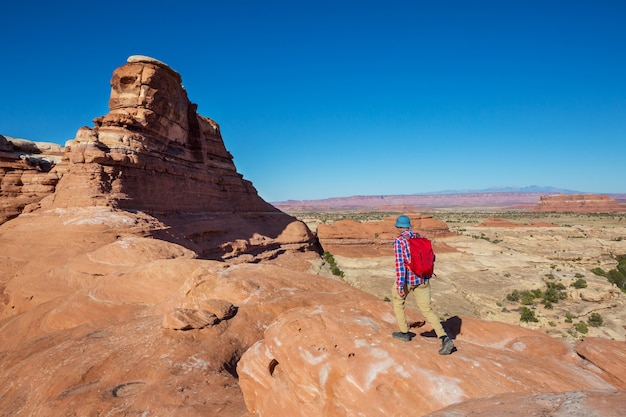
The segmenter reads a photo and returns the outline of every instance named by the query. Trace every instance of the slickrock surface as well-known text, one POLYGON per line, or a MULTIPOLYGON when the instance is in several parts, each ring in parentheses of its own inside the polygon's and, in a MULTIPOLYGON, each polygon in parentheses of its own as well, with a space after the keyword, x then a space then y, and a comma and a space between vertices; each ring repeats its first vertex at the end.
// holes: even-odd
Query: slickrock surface
MULTIPOLYGON (((338 302, 347 299, 352 289, 333 280, 271 265, 244 264, 229 266, 224 262, 197 259, 195 254, 184 247, 156 239, 140 237, 158 221, 148 216, 102 208, 25 213, 0 227, 0 269, 2 296, 0 307, 0 414, 16 416, 73 415, 132 415, 243 416, 247 413, 236 375, 236 364, 242 353, 263 336, 264 329, 282 312, 297 307, 338 302)), ((301 263, 308 264, 305 253, 301 263)))
POLYGON ((626 212, 626 205, 620 205, 613 199, 606 195, 592 194, 573 194, 569 195, 554 195, 542 196, 537 204, 533 207, 532 211, 537 212, 567 212, 590 213, 603 213, 626 212))
POLYGON ((462 417, 527 416, 565 417, 590 417, 594 416, 613 417, 623 417, 623 405, 625 400, 623 391, 603 390, 591 390, 589 391, 573 391, 562 393, 512 393, 496 395, 484 398, 474 399, 431 413, 426 417, 462 417))
MULTIPOLYGON (((345 416, 352 415, 375 416, 405 416, 422 415, 465 400, 512 392, 521 393, 587 391, 603 390, 613 395, 604 397, 611 405, 602 402, 587 409, 593 415, 617 415, 614 410, 626 399, 623 382, 606 382, 616 376, 604 374, 577 356, 565 342, 506 324, 454 317, 446 322, 448 329, 456 335, 457 351, 449 356, 437 355, 439 344, 431 329, 414 329, 418 336, 408 343, 391 338, 390 332, 395 329, 393 316, 387 306, 362 300, 357 307, 353 305, 318 306, 293 310, 281 316, 266 330, 264 339, 256 344, 243 355, 238 367, 240 382, 248 408, 264 416, 345 416)), ((610 342, 611 358, 617 359, 625 353, 626 345, 622 342, 610 342)), ((518 407, 527 400, 521 395, 522 400, 506 405, 510 415, 529 415, 518 407)))

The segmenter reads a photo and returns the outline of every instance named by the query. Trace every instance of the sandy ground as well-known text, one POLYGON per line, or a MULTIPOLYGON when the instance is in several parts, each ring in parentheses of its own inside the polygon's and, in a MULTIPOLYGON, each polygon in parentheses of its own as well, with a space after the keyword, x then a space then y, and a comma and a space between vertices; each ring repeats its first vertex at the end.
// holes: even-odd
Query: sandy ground
MULTIPOLYGON (((484 226, 486 220, 493 215, 482 213, 450 213, 437 214, 458 236, 437 239, 434 243, 437 255, 436 274, 432 281, 434 309, 442 319, 454 316, 467 316, 518 324, 527 327, 538 328, 552 336, 573 339, 595 336, 625 341, 626 295, 602 277, 590 272, 597 267, 607 271, 617 266, 616 256, 626 254, 626 216, 582 214, 506 214, 507 218, 496 226, 484 226), (538 300, 529 307, 538 319, 536 323, 520 323, 520 303, 508 301, 506 296, 514 290, 545 290, 547 283, 562 284, 568 297, 547 308, 538 300), (597 327, 589 326, 586 334, 576 330, 575 324, 582 321, 586 323, 591 313, 600 313, 604 323, 597 327), (580 277, 587 282, 587 288, 577 289, 570 285, 580 277)), ((343 280, 355 287, 384 299, 389 298, 394 272, 393 258, 388 248, 355 247, 333 255, 338 266, 344 273, 343 280)), ((414 300, 408 299, 408 305, 415 308, 414 300)))

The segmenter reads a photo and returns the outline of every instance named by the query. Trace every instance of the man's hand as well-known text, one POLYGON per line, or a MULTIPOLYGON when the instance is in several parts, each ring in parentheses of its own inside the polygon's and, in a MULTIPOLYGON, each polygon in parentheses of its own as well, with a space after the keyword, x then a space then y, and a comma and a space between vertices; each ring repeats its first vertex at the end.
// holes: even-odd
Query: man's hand
POLYGON ((402 289, 398 289, 398 294, 400 297, 400 298, 404 299, 406 296, 405 291, 402 289))

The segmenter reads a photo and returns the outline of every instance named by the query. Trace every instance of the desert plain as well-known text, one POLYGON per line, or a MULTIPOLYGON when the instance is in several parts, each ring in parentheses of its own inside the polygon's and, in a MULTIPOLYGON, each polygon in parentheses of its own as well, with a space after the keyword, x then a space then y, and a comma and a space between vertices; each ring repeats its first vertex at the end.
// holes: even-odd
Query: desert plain
MULTIPOLYGON (((442 320, 455 316, 467 316, 513 324, 540 330, 551 336, 572 340, 593 336, 623 341, 625 337, 626 295, 604 277, 591 272, 599 268, 606 272, 617 267, 617 257, 626 254, 626 215, 622 213, 537 213, 521 211, 505 211, 487 212, 477 209, 473 211, 461 210, 442 210, 414 216, 432 217, 445 223, 451 234, 432 237, 437 258, 434 277, 431 282, 433 290, 433 307, 442 320), (514 291, 544 291, 550 283, 562 288, 561 299, 546 308, 539 297, 527 305, 506 298, 514 291), (602 325, 582 327, 583 333, 575 326, 582 321, 586 324, 593 313, 601 315, 602 325), (520 307, 528 307, 538 321, 521 321, 520 307), (583 280, 587 287, 577 288, 575 282, 583 280)), ((384 300, 389 300, 394 274, 394 262, 390 239, 377 239, 380 234, 373 235, 371 240, 351 240, 347 231, 344 239, 325 239, 323 226, 354 221, 360 224, 380 224, 386 232, 395 233, 391 220, 401 213, 385 212, 302 212, 293 213, 319 234, 324 249, 331 254, 344 276, 336 278, 384 300)), ((408 298, 408 307, 416 308, 413 299, 408 298)))

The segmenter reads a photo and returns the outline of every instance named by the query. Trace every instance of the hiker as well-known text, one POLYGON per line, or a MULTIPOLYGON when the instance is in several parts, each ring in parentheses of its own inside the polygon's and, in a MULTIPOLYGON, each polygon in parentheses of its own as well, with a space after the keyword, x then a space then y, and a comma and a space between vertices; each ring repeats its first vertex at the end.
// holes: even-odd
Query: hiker
POLYGON ((431 307, 431 299, 430 276, 421 277, 411 271, 409 265, 411 255, 407 238, 420 236, 412 230, 409 216, 402 215, 397 217, 395 225, 400 234, 394 239, 395 269, 396 277, 392 292, 392 299, 394 311, 400 332, 393 332, 391 336, 409 342, 415 334, 410 333, 405 313, 405 300, 409 293, 413 292, 419 309, 426 320, 431 326, 442 343, 439 354, 446 355, 450 354, 454 348, 453 342, 444 329, 431 307))

